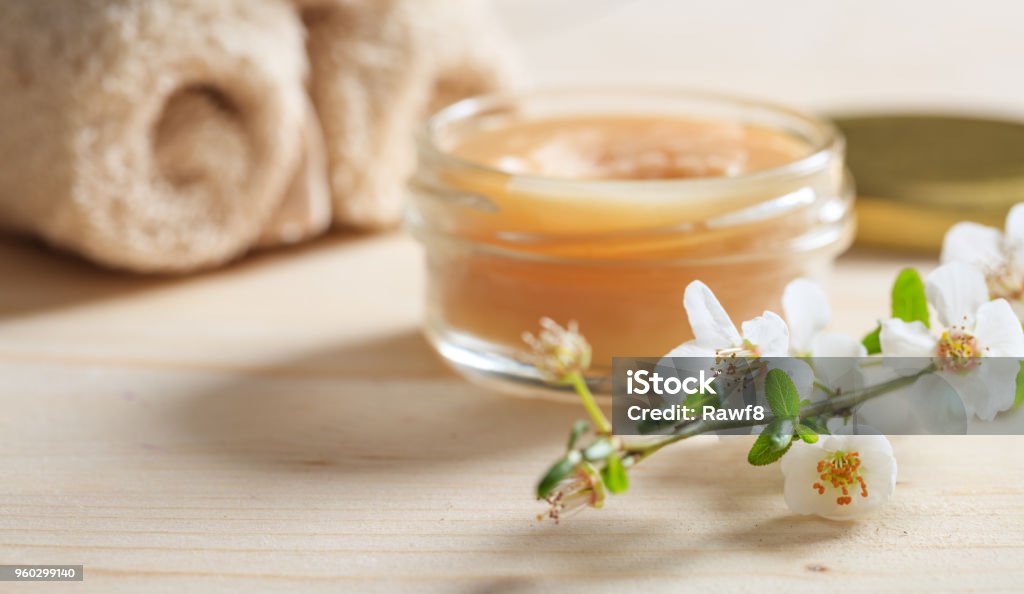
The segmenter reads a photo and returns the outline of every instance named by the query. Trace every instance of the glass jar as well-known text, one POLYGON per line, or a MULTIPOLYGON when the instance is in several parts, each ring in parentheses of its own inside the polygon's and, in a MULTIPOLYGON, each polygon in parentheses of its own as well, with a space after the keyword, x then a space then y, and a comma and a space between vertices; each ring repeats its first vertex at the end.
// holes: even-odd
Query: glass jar
POLYGON ((844 141, 831 123, 783 107, 701 92, 584 89, 472 98, 447 107, 430 119, 418 142, 419 168, 414 177, 406 224, 425 247, 427 274, 426 335, 441 355, 468 378, 510 391, 548 389, 525 355, 522 333, 537 330, 539 318, 549 317, 562 324, 574 319, 593 347, 593 363, 587 379, 598 392, 607 392, 612 356, 659 356, 692 337, 682 303, 683 290, 693 280, 703 280, 716 293, 737 324, 770 309, 778 311, 783 287, 797 276, 820 276, 852 241, 852 183, 844 167, 844 141), (734 175, 672 179, 579 179, 518 173, 453 154, 453 147, 478 133, 566 117, 617 118, 635 115, 727 122, 773 131, 806 144, 805 153, 778 166, 734 175))

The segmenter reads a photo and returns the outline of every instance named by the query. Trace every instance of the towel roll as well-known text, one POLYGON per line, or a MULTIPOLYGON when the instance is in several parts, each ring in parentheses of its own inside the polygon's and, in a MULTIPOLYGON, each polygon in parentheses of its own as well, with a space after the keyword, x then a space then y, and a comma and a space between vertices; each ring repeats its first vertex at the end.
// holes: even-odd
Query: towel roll
POLYGON ((390 227, 399 221, 406 180, 415 166, 414 133, 424 117, 434 110, 464 97, 492 92, 515 85, 521 74, 506 41, 492 24, 480 0, 295 0, 307 29, 307 46, 311 68, 310 95, 318 113, 326 142, 329 183, 335 223, 365 228, 390 227))
POLYGON ((474 0, 31 0, 0 3, 0 226, 36 236, 105 265, 145 272, 183 272, 216 266, 255 247, 295 242, 318 234, 332 224, 377 228, 398 223, 405 181, 414 168, 414 132, 428 110, 466 95, 497 90, 511 78, 507 55, 474 0))
MULTIPOLYGON (((0 24, 0 166, 0 220, 6 226, 25 231, 109 265, 143 271, 180 271, 212 266, 233 258, 260 240, 273 241, 273 217, 298 203, 314 214, 326 212, 326 205, 308 207, 317 196, 306 191, 303 176, 323 165, 304 162, 309 125, 316 126, 303 89, 307 68, 302 27, 287 4, 247 0, 184 0, 155 2, 148 0, 37 0, 5 3, 0 24), (290 186, 301 194, 286 208, 282 202, 290 186)), ((280 234, 291 240, 322 229, 326 218, 290 222, 280 234)))

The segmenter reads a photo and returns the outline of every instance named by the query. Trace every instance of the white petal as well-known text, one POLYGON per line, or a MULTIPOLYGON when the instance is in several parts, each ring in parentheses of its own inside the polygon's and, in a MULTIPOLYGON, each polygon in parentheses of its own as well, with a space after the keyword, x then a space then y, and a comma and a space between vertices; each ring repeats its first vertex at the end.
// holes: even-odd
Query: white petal
POLYGON ((715 349, 711 349, 699 345, 694 341, 688 341, 672 349, 665 357, 714 357, 716 353, 715 349))
MULTIPOLYGON (((964 434, 967 430, 968 414, 962 399, 954 387, 941 374, 933 373, 922 376, 911 386, 909 391, 898 396, 894 393, 888 396, 894 398, 899 397, 904 398, 909 406, 907 421, 914 426, 899 432, 905 434, 940 435, 955 435, 964 434)), ((875 401, 883 401, 888 398, 879 398, 875 401)))
POLYGON ((861 354, 849 355, 815 356, 812 361, 816 378, 823 384, 832 390, 847 393, 861 388, 865 385, 864 372, 860 364, 867 355, 861 354))
POLYGON ((798 278, 787 285, 784 290, 782 298, 783 311, 790 330, 791 347, 796 354, 805 355, 811 352, 811 342, 815 336, 826 328, 831 318, 831 311, 824 291, 819 284, 808 279, 798 278))
POLYGON ((975 415, 980 419, 987 421, 993 420, 997 413, 1008 410, 1013 406, 1016 394, 1016 379, 1020 369, 1019 360, 1010 358, 984 359, 980 369, 982 377, 984 400, 975 402, 975 415))
POLYGON ((958 393, 940 374, 930 373, 920 377, 911 385, 896 389, 882 397, 868 400, 857 409, 857 418, 889 435, 911 435, 964 434, 967 426, 967 417, 962 400, 958 393))
POLYGON ((987 271, 998 269, 1003 263, 1005 259, 1002 233, 994 228, 970 222, 962 222, 954 225, 946 233, 942 247, 941 260, 944 264, 956 261, 963 262, 979 267, 987 271))
POLYGON ((974 416, 976 410, 975 403, 985 405, 985 396, 982 391, 984 385, 977 376, 978 372, 969 376, 944 371, 939 373, 943 380, 953 387, 960 399, 962 400, 967 418, 974 416))
POLYGON ((934 354, 937 340, 920 321, 907 322, 897 318, 892 318, 881 321, 880 343, 883 355, 898 357, 928 357, 934 354))
POLYGON ((998 299, 982 305, 978 310, 974 335, 984 356, 999 357, 1024 357, 1024 330, 1013 309, 1005 299, 998 299))
MULTIPOLYGON (((897 435, 907 433, 914 433, 912 422, 915 411, 910 408, 907 392, 901 392, 894 390, 883 397, 870 399, 857 407, 854 416, 855 424, 851 422, 848 427, 859 431, 862 426, 868 426, 878 428, 887 433, 897 435)), ((953 397, 960 406, 959 397, 954 394, 953 397)), ((924 377, 930 377, 935 374, 931 374, 924 377)))
POLYGON ((1011 208, 1006 219, 1006 232, 1004 238, 1004 253, 1011 261, 1017 272, 1021 272, 1021 268, 1024 267, 1024 203, 1020 203, 1011 208))
POLYGON ((826 427, 830 433, 834 434, 846 430, 848 423, 852 423, 853 419, 845 417, 830 417, 826 423, 826 427))
POLYGON ((785 478, 784 495, 787 505, 795 512, 803 514, 815 514, 826 518, 838 520, 853 519, 874 511, 888 501, 894 491, 896 475, 896 463, 887 440, 883 436, 871 435, 833 436, 824 439, 815 444, 795 442, 789 453, 784 456, 781 463, 782 471, 785 478), (851 489, 852 502, 848 505, 838 505, 836 501, 839 491, 826 483, 826 493, 819 495, 812 485, 820 480, 816 465, 828 452, 840 450, 860 453, 862 475, 868 487, 868 497, 862 497, 851 489))
POLYGON ((764 357, 780 357, 787 356, 789 351, 789 332, 785 322, 779 315, 766 310, 762 315, 742 323, 743 338, 757 347, 760 355, 764 357))
POLYGON ((1005 237, 1008 244, 1024 244, 1024 203, 1018 203, 1011 208, 1007 216, 1005 226, 1005 237))
POLYGON ((819 509, 826 510, 822 505, 821 497, 812 486, 819 480, 819 474, 816 469, 817 463, 825 454, 819 442, 813 444, 807 444, 798 440, 783 457, 780 464, 781 470, 784 477, 784 496, 787 506, 794 512, 801 514, 817 514, 819 509))
POLYGON ((823 445, 825 450, 833 452, 838 450, 863 452, 866 451, 874 451, 886 455, 893 455, 892 445, 885 436, 878 433, 853 434, 845 433, 828 437, 823 445))
POLYGON ((827 518, 836 520, 853 519, 864 516, 875 511, 889 501, 895 489, 897 470, 896 462, 890 442, 884 435, 858 434, 857 435, 835 436, 827 439, 824 448, 828 451, 842 450, 847 452, 856 451, 860 454, 862 475, 868 487, 868 497, 865 498, 851 492, 853 499, 851 504, 844 506, 834 506, 829 514, 821 514, 827 518))
POLYGON ((867 351, 861 342, 850 336, 838 333, 819 333, 812 342, 813 365, 816 375, 821 382, 833 390, 839 390, 847 392, 863 387, 863 375, 860 365, 860 359, 867 356, 867 351))
POLYGON ((985 358, 980 367, 968 373, 940 372, 942 377, 955 389, 963 402, 968 417, 975 416, 984 421, 992 421, 998 412, 1009 409, 1014 404, 1016 387, 1016 377, 1020 366, 1016 359, 1004 358, 985 358))
POLYGON ((811 346, 811 353, 816 357, 862 357, 867 356, 867 351, 862 342, 851 336, 839 333, 819 333, 813 340, 811 346))
POLYGON ((897 475, 897 462, 891 451, 891 446, 888 452, 865 448, 861 450, 862 469, 863 475, 868 486, 868 498, 862 498, 856 495, 852 504, 844 507, 837 516, 844 519, 859 517, 873 512, 887 503, 895 490, 897 475))
POLYGON ((976 267, 962 262, 951 262, 938 268, 928 275, 925 285, 928 300, 935 307, 942 325, 947 327, 965 325, 973 328, 975 313, 982 304, 988 301, 988 291, 983 272, 976 267))
POLYGON ((1012 406, 1015 397, 1016 377, 1020 365, 1015 360, 1002 358, 985 359, 980 368, 966 374, 951 372, 940 372, 942 377, 954 388, 962 400, 968 417, 975 416, 984 421, 992 421, 998 412, 1006 410, 1012 406))
POLYGON ((711 349, 719 349, 740 346, 741 338, 736 328, 720 303, 708 286, 699 281, 693 281, 687 287, 684 294, 684 304, 695 339, 696 344, 711 349))

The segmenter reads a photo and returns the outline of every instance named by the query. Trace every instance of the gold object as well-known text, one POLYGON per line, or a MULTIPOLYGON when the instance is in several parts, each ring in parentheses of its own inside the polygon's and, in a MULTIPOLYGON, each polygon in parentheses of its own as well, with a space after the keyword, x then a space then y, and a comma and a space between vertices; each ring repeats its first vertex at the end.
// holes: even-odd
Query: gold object
POLYGON ((1024 201, 1024 122, 940 115, 874 115, 836 118, 835 122, 847 138, 847 162, 857 186, 858 244, 938 251, 946 230, 957 221, 969 220, 1001 228, 1007 211, 1015 203, 1024 201))

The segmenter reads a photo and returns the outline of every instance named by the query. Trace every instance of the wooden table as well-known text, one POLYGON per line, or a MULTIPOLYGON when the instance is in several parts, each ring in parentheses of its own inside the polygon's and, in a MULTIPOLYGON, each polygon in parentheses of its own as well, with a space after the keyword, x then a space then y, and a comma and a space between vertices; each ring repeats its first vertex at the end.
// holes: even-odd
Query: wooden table
MULTIPOLYGON (((582 415, 576 406, 503 397, 466 384, 446 369, 418 334, 423 280, 418 247, 402 235, 330 238, 307 247, 254 257, 223 271, 182 279, 139 278, 108 272, 15 240, 0 240, 0 461, 0 563, 80 563, 86 566, 85 584, 3 584, 2 592, 275 591, 455 590, 462 591, 713 589, 728 591, 794 591, 959 590, 976 587, 1020 591, 1024 582, 1024 484, 1020 438, 906 438, 894 440, 901 470, 895 498, 879 517, 852 525, 792 516, 783 504, 779 470, 746 466, 743 440, 699 439, 658 456, 635 471, 631 493, 556 526, 535 521, 542 508, 530 495, 539 472, 560 452, 571 420, 582 415)), ((886 306, 889 281, 903 262, 862 254, 843 258, 830 286, 839 329, 862 332, 886 306)))

